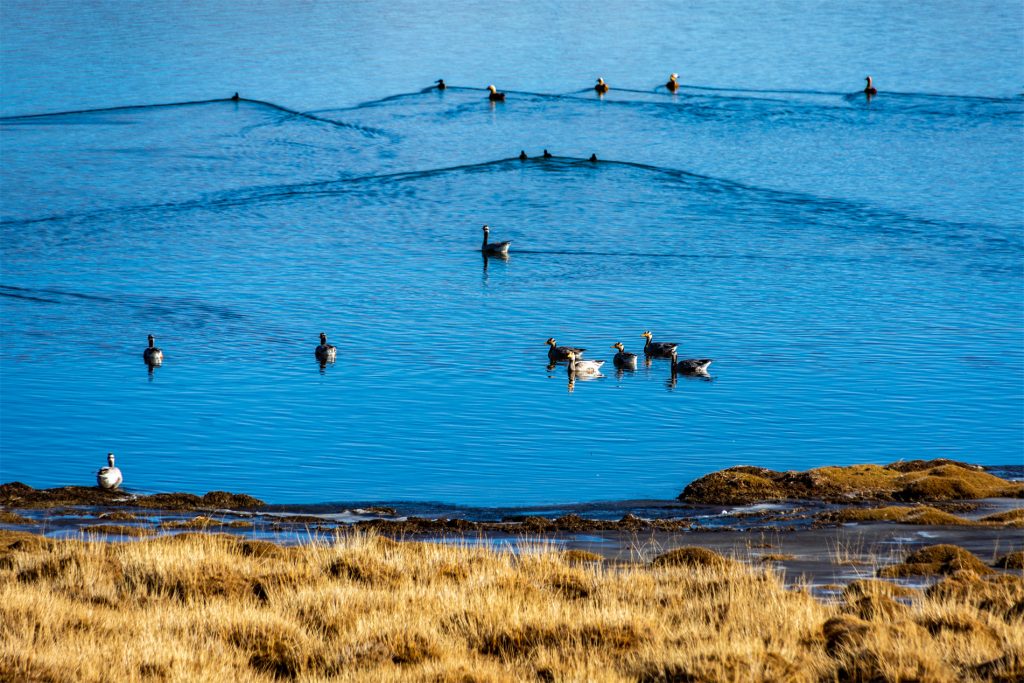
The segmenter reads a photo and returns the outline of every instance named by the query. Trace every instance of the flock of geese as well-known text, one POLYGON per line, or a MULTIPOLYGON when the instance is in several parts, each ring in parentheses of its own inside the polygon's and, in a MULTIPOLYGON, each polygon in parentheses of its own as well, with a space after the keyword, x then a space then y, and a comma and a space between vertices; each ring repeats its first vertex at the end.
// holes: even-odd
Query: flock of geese
MULTIPOLYGON (((497 90, 496 86, 492 84, 487 87, 489 101, 494 102, 504 102, 506 98, 506 94, 497 90)), ((673 72, 664 86, 670 93, 675 93, 683 86, 678 82, 679 75, 673 72)), ((606 83, 602 77, 598 77, 593 89, 599 96, 606 94, 611 87, 606 83)), ((865 79, 867 83, 863 91, 865 95, 870 96, 876 95, 878 91, 873 84, 872 76, 866 76, 865 79)), ((439 79, 435 81, 437 90, 443 91, 448 87, 443 79, 439 79)), ((238 94, 236 93, 232 100, 238 100, 238 94)))

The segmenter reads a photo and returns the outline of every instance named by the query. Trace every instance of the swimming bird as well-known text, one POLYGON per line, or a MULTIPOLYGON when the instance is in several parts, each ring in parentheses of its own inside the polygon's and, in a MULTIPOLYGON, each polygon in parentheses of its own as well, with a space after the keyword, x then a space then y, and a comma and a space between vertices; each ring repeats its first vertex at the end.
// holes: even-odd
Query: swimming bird
POLYGON ((549 347, 548 354, 549 360, 553 363, 568 360, 571 353, 572 354, 581 358, 586 349, 582 348, 566 346, 557 346, 555 338, 549 338, 546 342, 549 347))
POLYGON ((229 98, 233 101, 237 101, 236 102, 240 100, 239 92, 235 92, 231 98, 229 98))
POLYGON ((120 486, 123 480, 122 472, 115 465, 115 458, 113 453, 108 453, 107 459, 108 465, 98 470, 97 475, 97 485, 104 489, 114 489, 120 486))
POLYGON ((526 154, 525 150, 521 150, 519 157, 520 161, 524 161, 528 159, 528 155, 526 154))
POLYGON ((544 149, 543 152, 543 158, 547 159, 552 158, 553 155, 546 149, 544 149))
POLYGON ((672 73, 668 81, 664 86, 671 92, 676 92, 679 87, 677 80, 678 78, 678 74, 672 73))
POLYGON ((877 94, 877 89, 873 85, 873 81, 871 76, 866 76, 866 81, 867 83, 864 92, 869 95, 873 95, 877 94))
POLYGON ((505 93, 499 92, 497 91, 495 86, 493 84, 488 86, 489 94, 489 100, 493 102, 505 102, 505 93))
POLYGON ((637 369, 638 354, 624 351, 624 346, 620 341, 610 347, 618 350, 613 359, 614 364, 617 368, 626 369, 637 369))
POLYGON ((568 360, 567 370, 570 375, 599 375, 601 366, 607 361, 601 360, 589 360, 577 359, 576 355, 573 351, 569 351, 567 360, 568 360))
POLYGON ((653 336, 650 331, 645 331, 642 335, 646 340, 644 351, 646 355, 657 357, 669 357, 676 352, 678 344, 665 342, 652 342, 653 336))
POLYGON ((707 370, 708 366, 713 362, 713 359, 689 359, 677 360, 676 352, 673 350, 671 357, 671 361, 672 375, 681 374, 685 375, 708 376, 707 370))
POLYGON ((502 256, 507 255, 512 240, 500 242, 489 243, 489 225, 485 224, 482 228, 483 232, 483 242, 480 250, 487 255, 495 255, 502 256))
POLYGON ((443 79, 438 79, 436 82, 437 86, 436 86, 438 90, 445 90, 447 86, 446 85, 443 79))
POLYGON ((594 88, 597 93, 601 94, 608 93, 609 87, 603 80, 603 78, 599 77, 596 84, 594 88))
POLYGON ((588 161, 593 162, 598 162, 598 157, 597 159, 596 153, 593 153, 589 159, 588 160, 588 161))
POLYGON ((327 337, 325 333, 321 331, 320 336, 320 345, 317 346, 315 350, 315 357, 322 362, 334 362, 336 358, 336 347, 327 343, 327 337))
POLYGON ((155 337, 151 334, 148 337, 148 346, 144 351, 143 357, 145 362, 150 365, 157 366, 161 365, 163 361, 163 354, 162 350, 154 346, 155 337))

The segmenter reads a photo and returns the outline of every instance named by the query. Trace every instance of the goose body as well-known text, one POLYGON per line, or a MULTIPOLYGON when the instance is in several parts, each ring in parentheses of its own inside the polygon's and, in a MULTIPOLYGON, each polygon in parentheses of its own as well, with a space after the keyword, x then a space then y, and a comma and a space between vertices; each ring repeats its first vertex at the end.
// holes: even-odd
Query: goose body
POLYGON ((708 376, 707 369, 714 359, 688 359, 678 360, 674 351, 671 355, 671 363, 673 375, 677 374, 703 376, 708 376))
POLYGON ((638 358, 637 354, 625 351, 624 346, 620 341, 610 347, 618 350, 613 359, 614 364, 617 368, 624 369, 636 369, 638 358))
POLYGON ((586 349, 567 346, 557 346, 557 341, 553 338, 549 338, 545 343, 549 345, 548 356, 551 363, 569 360, 570 354, 574 355, 581 358, 586 349))
POLYGON ((679 87, 678 80, 678 74, 672 73, 668 81, 664 86, 671 92, 676 92, 679 87))
POLYGON ((873 85, 873 81, 871 76, 866 76, 866 84, 864 92, 869 95, 873 95, 877 94, 877 89, 873 85))
POLYGON ((508 254, 511 241, 495 242, 489 242, 489 225, 484 224, 483 229, 483 242, 481 248, 482 253, 489 255, 504 256, 508 254))
POLYGON ((575 352, 569 351, 567 360, 568 360, 567 370, 570 375, 596 375, 600 374, 600 368, 606 362, 602 360, 589 360, 577 359, 575 352))
POLYGON ((320 332, 320 345, 316 346, 315 353, 316 358, 322 362, 334 362, 336 358, 336 347, 327 343, 326 333, 320 332))
POLYGON ((678 343, 660 342, 652 342, 653 336, 650 331, 645 331, 642 336, 646 339, 644 349, 645 355, 656 357, 669 357, 675 353, 678 346, 678 343))
POLYGON ((488 86, 489 94, 489 100, 493 102, 505 102, 505 93, 499 92, 497 91, 495 86, 493 84, 488 86))
POLYGON ((104 489, 115 489, 120 486, 123 481, 123 477, 121 471, 115 465, 114 453, 108 453, 107 460, 109 464, 97 471, 97 485, 104 489))
POLYGON ((155 339, 151 333, 148 337, 148 346, 144 351, 143 357, 145 362, 150 365, 157 366, 162 364, 163 360, 163 351, 154 345, 155 339))
POLYGON ((594 90, 599 94, 603 94, 608 92, 609 86, 599 77, 595 86, 594 85, 594 90))

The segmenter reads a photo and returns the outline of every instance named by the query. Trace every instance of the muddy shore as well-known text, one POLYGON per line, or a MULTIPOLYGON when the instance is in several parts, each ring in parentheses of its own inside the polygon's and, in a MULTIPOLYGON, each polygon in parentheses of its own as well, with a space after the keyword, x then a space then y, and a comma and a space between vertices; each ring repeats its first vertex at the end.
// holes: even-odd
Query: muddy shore
POLYGON ((635 501, 524 509, 473 509, 411 504, 407 506, 271 505, 245 494, 210 492, 203 496, 178 493, 144 495, 86 487, 68 487, 38 490, 17 482, 0 485, 0 529, 31 532, 54 539, 87 535, 119 540, 192 532, 218 533, 290 545, 361 531, 399 539, 487 544, 517 551, 539 544, 589 552, 613 562, 648 561, 659 553, 681 546, 699 546, 751 562, 769 562, 783 572, 789 582, 807 581, 822 591, 870 576, 916 549, 937 544, 956 544, 993 565, 1005 553, 1023 549, 1024 484, 997 477, 969 464, 943 460, 780 473, 760 468, 734 468, 710 474, 690 484, 677 501, 635 501), (1000 497, 957 498, 956 492, 1000 494, 1000 497), (771 495, 751 496, 752 477, 763 494, 768 481, 771 495))

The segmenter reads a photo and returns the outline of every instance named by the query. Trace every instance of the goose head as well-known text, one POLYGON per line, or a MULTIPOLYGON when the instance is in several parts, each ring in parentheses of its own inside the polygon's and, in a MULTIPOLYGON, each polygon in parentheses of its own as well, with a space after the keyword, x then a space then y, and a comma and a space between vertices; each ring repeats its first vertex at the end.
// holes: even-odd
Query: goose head
POLYGON ((649 331, 644 331, 642 335, 642 337, 646 338, 646 339, 649 343, 653 337, 652 333, 649 331))
POLYGON ((492 93, 495 93, 496 91, 496 87, 492 84, 488 86, 488 90, 492 93))
POLYGON ((614 344, 610 347, 616 349, 621 352, 624 352, 624 346, 622 342, 618 342, 614 344))
POLYGON ((551 347, 555 347, 556 345, 556 340, 553 338, 548 338, 545 343, 551 347))
POLYGON ((152 348, 154 345, 155 339, 153 335, 149 333, 148 338, 148 346, 152 348))
POLYGON ((115 465, 115 457, 113 453, 112 452, 108 452, 107 460, 109 468, 110 467, 114 467, 115 465))
POLYGON ((602 77, 598 77, 597 80, 597 84, 599 85, 603 85, 605 84, 602 77))
POLYGON ((325 333, 321 332, 319 336, 320 338, 321 345, 326 345, 327 341, 327 337, 325 333))

